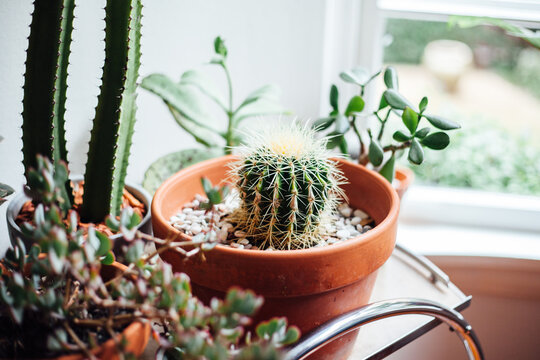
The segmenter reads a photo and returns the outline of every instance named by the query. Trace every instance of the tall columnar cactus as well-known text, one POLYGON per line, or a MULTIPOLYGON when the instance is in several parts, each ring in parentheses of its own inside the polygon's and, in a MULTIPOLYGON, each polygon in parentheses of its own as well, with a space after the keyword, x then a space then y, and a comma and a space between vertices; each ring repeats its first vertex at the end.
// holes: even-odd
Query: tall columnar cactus
MULTIPOLYGON (((57 168, 61 162, 67 162, 67 154, 65 138, 64 121, 65 106, 67 87, 67 73, 73 24, 74 0, 35 0, 27 52, 24 88, 23 109, 23 162, 25 169, 25 174, 28 178, 29 170, 36 167, 37 153, 52 159, 57 168)), ((69 202, 71 191, 69 183, 66 183, 65 199, 69 202)))
POLYGON ((280 128, 262 136, 244 148, 240 160, 235 164, 233 172, 237 178, 237 187, 241 200, 241 207, 236 215, 239 226, 263 248, 270 247, 277 249, 298 249, 312 246, 321 240, 321 225, 328 214, 335 209, 336 200, 343 194, 339 186, 344 180, 334 161, 329 158, 325 140, 316 140, 310 130, 295 126, 280 128))
MULTIPOLYGON (((84 195, 81 213, 82 221, 93 222, 102 221, 108 213, 118 215, 121 201, 135 118, 137 79, 140 59, 141 0, 107 0, 105 23, 105 64, 103 68, 102 84, 95 115, 84 181, 84 195)), ((75 0, 35 0, 27 55, 23 107, 23 148, 25 172, 28 178, 30 168, 35 168, 38 154, 54 159, 55 168, 61 169, 60 163, 67 162, 67 155, 64 131, 64 120, 68 67, 75 0)), ((67 182, 65 197, 68 203, 71 199, 71 188, 67 182)))
POLYGON ((81 211, 81 216, 84 221, 101 221, 111 210, 114 215, 118 214, 121 201, 134 121, 136 108, 135 100, 136 96, 136 84, 140 62, 140 34, 141 6, 140 0, 108 0, 106 5, 105 52, 105 64, 103 69, 102 84, 92 130, 86 167, 83 203, 81 211), (117 176, 113 182, 113 175, 117 176), (119 161, 115 161, 117 155, 119 161), (115 171, 115 165, 119 167, 115 171))

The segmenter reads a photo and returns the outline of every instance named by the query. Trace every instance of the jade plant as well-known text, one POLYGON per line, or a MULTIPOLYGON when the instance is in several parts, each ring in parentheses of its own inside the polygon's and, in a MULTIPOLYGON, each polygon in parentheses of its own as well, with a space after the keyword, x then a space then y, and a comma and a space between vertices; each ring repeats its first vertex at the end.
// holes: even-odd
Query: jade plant
MULTIPOLYGON (((85 222, 102 222, 108 214, 119 215, 136 111, 136 90, 140 56, 141 0, 107 0, 105 8, 105 60, 103 68, 101 89, 93 123, 84 180, 84 194, 80 212, 81 219, 85 222)), ((34 5, 27 54, 24 88, 23 111, 23 160, 27 185, 31 187, 30 169, 37 166, 36 160, 38 153, 53 160, 55 168, 61 170, 62 164, 67 162, 67 155, 65 135, 65 108, 69 59, 75 0, 35 0, 34 5)), ((67 181, 61 191, 65 206, 69 207, 73 205, 71 182, 67 181)))
POLYGON ((341 73, 340 78, 347 83, 352 84, 359 88, 359 94, 352 97, 344 110, 339 107, 339 92, 336 85, 331 85, 330 98, 330 104, 332 109, 328 117, 320 118, 312 124, 317 131, 323 131, 333 126, 327 135, 329 139, 328 144, 329 148, 339 148, 340 152, 347 155, 350 153, 345 134, 352 131, 357 139, 359 146, 357 161, 364 166, 369 164, 390 182, 394 179, 396 157, 406 151, 409 162, 415 165, 421 164, 424 159, 424 149, 441 150, 447 147, 450 141, 447 131, 461 128, 456 122, 426 112, 429 98, 423 97, 417 107, 399 92, 397 72, 394 68, 389 66, 385 70, 383 76, 384 82, 387 88, 380 97, 379 105, 374 109, 366 109, 364 100, 366 87, 383 72, 372 74, 362 68, 357 68, 341 73), (400 118, 404 126, 403 130, 395 130, 391 139, 386 139, 384 135, 392 118, 400 118), (368 122, 369 118, 375 118, 378 126, 370 127, 368 122))
POLYGON ((240 196, 240 207, 233 218, 238 224, 238 228, 254 239, 260 248, 286 249, 295 249, 311 247, 321 241, 323 223, 335 209, 337 201, 344 196, 339 185, 345 181, 326 147, 326 139, 315 139, 314 132, 307 128, 295 125, 282 127, 255 138, 240 150, 240 158, 235 164, 232 172, 237 179, 236 188, 240 196))
POLYGON ((203 70, 189 70, 183 73, 179 81, 174 80, 163 74, 150 74, 142 80, 141 87, 153 93, 162 99, 176 122, 204 148, 187 149, 166 155, 155 161, 147 170, 144 178, 143 185, 149 192, 154 192, 164 180, 181 169, 197 162, 226 154, 230 154, 233 147, 239 145, 242 141, 242 134, 239 129, 243 121, 251 117, 282 113, 284 109, 278 103, 279 89, 274 85, 265 85, 253 91, 238 105, 234 105, 232 79, 228 64, 228 50, 223 39, 219 36, 214 39, 214 55, 209 64, 216 65, 223 71, 226 78, 228 92, 227 96, 221 93, 215 83, 203 70), (215 103, 224 114, 226 119, 226 125, 220 130, 213 123, 213 116, 206 110, 211 102, 215 103))
MULTIPOLYGON (((137 231, 134 227, 141 218, 129 208, 123 209, 120 218, 110 217, 107 222, 115 230, 121 230, 129 241, 126 254, 127 266, 120 266, 113 262, 111 240, 104 234, 91 227, 86 236, 78 227, 77 213, 72 211, 66 220, 62 220, 61 198, 50 194, 59 194, 66 178, 59 176, 54 187, 37 190, 36 196, 45 200, 37 205, 33 221, 23 223, 21 227, 24 233, 36 240, 29 249, 19 240, 0 263, 0 358, 45 358, 78 353, 89 359, 96 359, 93 350, 108 339, 113 339, 119 358, 134 358, 136 354, 128 353, 128 340, 121 332, 132 322, 151 323, 153 336, 158 344, 156 359, 279 359, 282 354, 280 348, 297 340, 300 335, 295 327, 288 327, 285 319, 275 318, 259 324, 253 335, 245 329, 264 300, 250 291, 230 289, 223 300, 213 299, 208 307, 192 295, 189 279, 185 274, 172 272, 170 265, 156 259, 161 252, 172 249, 187 257, 199 256, 216 245, 203 235, 192 241, 180 242, 169 239, 157 239, 137 231), (160 245, 158 249, 145 253, 143 241, 151 240, 160 245), (191 247, 190 251, 183 250, 183 246, 191 247)), ((44 158, 37 160, 42 168, 29 171, 45 185, 49 180, 45 174, 53 166, 44 158)))

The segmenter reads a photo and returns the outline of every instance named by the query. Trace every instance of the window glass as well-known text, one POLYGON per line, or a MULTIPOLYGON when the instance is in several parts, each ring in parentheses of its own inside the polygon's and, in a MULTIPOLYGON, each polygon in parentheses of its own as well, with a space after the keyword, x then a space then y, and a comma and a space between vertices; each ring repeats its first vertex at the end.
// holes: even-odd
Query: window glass
POLYGON ((504 30, 489 26, 484 26, 466 29, 449 28, 447 23, 400 19, 388 19, 386 24, 384 62, 397 68, 400 81, 400 91, 416 105, 425 94, 429 99, 428 111, 455 120, 462 124, 462 129, 453 133, 450 148, 441 152, 427 151, 425 163, 413 168, 421 182, 456 187, 468 187, 485 190, 534 195, 540 195, 540 51, 523 40, 506 34, 504 30))

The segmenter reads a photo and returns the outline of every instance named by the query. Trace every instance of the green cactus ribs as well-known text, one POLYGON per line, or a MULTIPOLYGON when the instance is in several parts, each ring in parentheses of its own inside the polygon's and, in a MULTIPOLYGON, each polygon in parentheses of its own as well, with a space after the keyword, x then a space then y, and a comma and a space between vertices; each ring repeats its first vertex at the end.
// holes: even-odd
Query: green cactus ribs
POLYGON ((255 143, 245 148, 244 154, 234 168, 234 172, 237 177, 237 188, 242 203, 235 216, 239 228, 244 230, 261 248, 286 249, 299 249, 313 246, 322 240, 320 228, 325 219, 335 208, 336 202, 342 194, 339 186, 343 181, 343 177, 329 156, 323 140, 315 140, 310 130, 296 126, 281 129, 276 132, 265 135, 255 143))

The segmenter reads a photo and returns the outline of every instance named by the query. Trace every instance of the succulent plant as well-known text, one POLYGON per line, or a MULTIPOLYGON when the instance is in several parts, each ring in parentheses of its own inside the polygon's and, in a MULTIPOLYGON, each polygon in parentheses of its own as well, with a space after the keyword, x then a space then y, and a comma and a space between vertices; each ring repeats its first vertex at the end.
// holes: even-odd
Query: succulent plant
POLYGON ((333 129, 328 135, 328 148, 338 148, 342 154, 349 155, 349 147, 345 137, 346 132, 353 131, 358 140, 359 148, 357 159, 360 164, 365 165, 369 164, 389 181, 393 182, 396 157, 408 150, 408 161, 416 166, 424 161, 424 148, 435 150, 442 150, 449 145, 450 139, 446 131, 461 128, 456 122, 426 112, 428 101, 427 97, 423 97, 417 107, 405 98, 398 90, 398 79, 396 70, 390 66, 385 69, 383 77, 387 88, 381 96, 378 107, 370 113, 365 112, 364 92, 367 86, 383 72, 371 74, 364 68, 357 68, 340 73, 341 80, 359 87, 359 94, 352 97, 344 111, 339 110, 339 92, 336 86, 332 85, 330 92, 330 103, 332 110, 329 115, 314 122, 313 127, 318 131, 323 131, 334 125, 333 129), (381 142, 389 120, 396 114, 402 121, 405 128, 394 132, 389 144, 382 146, 381 142), (368 127, 364 134, 360 130, 359 121, 365 121, 370 115, 378 120, 378 129, 368 127), (429 126, 419 127, 423 118, 438 131, 433 131, 429 126))
MULTIPOLYGON (((80 215, 85 222, 103 221, 108 213, 119 215, 129 152, 135 117, 136 84, 140 59, 141 0, 108 0, 105 9, 105 63, 103 69, 102 83, 90 142, 84 182, 84 197, 80 215)), ((23 161, 28 186, 31 186, 30 169, 37 166, 37 154, 53 159, 55 169, 67 163, 67 154, 64 130, 65 126, 65 107, 71 36, 73 25, 75 0, 35 0, 27 53, 23 106, 23 161)), ((73 202, 70 182, 66 180, 62 193, 67 205, 73 202)))
POLYGON ((325 139, 315 139, 313 131, 295 124, 291 126, 283 126, 258 137, 248 145, 242 148, 240 160, 234 164, 233 174, 238 178, 236 186, 241 200, 241 206, 236 215, 239 227, 255 240, 262 248, 285 249, 298 249, 312 246, 321 240, 321 227, 326 215, 334 209, 338 198, 343 195, 339 185, 345 181, 335 162, 329 158, 325 139))
POLYGON ((125 340, 120 335, 124 328, 134 321, 145 322, 154 325, 153 336, 158 343, 157 359, 280 359, 280 348, 297 340, 300 334, 295 327, 288 327, 285 319, 271 319, 258 325, 253 336, 244 329, 251 321, 251 317, 261 305, 263 300, 250 291, 230 289, 223 300, 214 299, 208 306, 192 296, 189 279, 185 274, 173 273, 170 265, 155 260, 161 252, 172 249, 187 257, 199 256, 214 246, 205 235, 187 242, 176 242, 171 239, 157 239, 137 231, 134 227, 141 218, 129 208, 125 208, 119 218, 110 217, 107 223, 124 234, 129 241, 126 252, 127 268, 106 278, 101 269, 114 261, 111 241, 106 235, 92 228, 86 236, 77 227, 77 213, 72 211, 66 221, 62 218, 56 197, 44 196, 58 193, 65 183, 59 178, 53 183, 48 177, 51 164, 41 158, 38 162, 46 165, 39 171, 32 170, 37 183, 46 184, 39 190, 35 190, 37 198, 47 200, 47 204, 38 203, 33 221, 21 224, 22 231, 36 241, 29 249, 19 240, 0 263, 0 358, 51 357, 68 354, 82 353, 87 359, 97 359, 92 353, 93 348, 110 338, 121 339, 115 342, 120 358, 134 358, 134 354, 128 353, 125 340), (143 239, 160 245, 157 250, 144 251, 143 239), (192 247, 188 252, 182 246, 192 247))

